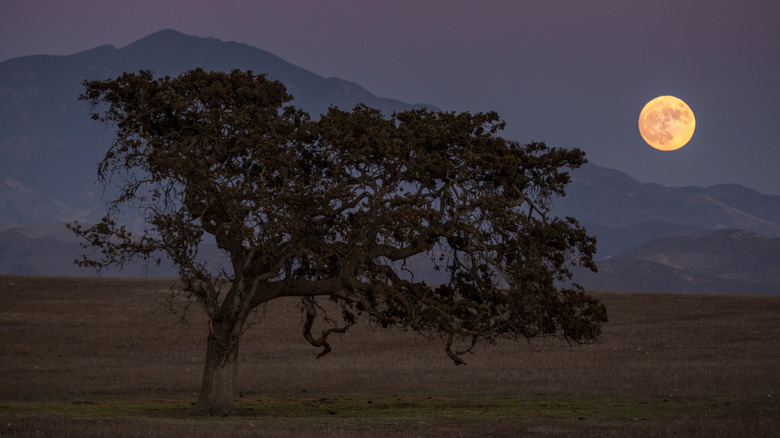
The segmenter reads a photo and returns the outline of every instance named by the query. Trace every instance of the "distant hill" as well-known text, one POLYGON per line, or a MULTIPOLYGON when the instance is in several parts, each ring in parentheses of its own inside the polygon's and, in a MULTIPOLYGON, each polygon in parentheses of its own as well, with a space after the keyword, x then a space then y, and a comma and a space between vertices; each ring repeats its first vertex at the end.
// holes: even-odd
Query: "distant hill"
MULTIPOLYGON (((61 229, 53 230, 56 234, 52 235, 36 235, 35 231, 22 227, 16 227, 0 232, 0 273, 20 275, 82 276, 92 276, 96 274, 92 269, 80 268, 73 262, 83 251, 73 237, 68 238, 64 233, 71 233, 61 224, 61 229)), ((143 277, 172 277, 177 273, 170 268, 164 269, 153 269, 146 271, 142 266, 130 266, 122 271, 115 270, 102 272, 102 276, 143 277)))
POLYGON ((771 237, 780 237, 780 196, 765 195, 739 185, 718 185, 707 188, 691 187, 668 187, 658 184, 639 182, 622 172, 588 163, 573 173, 573 182, 567 189, 567 196, 556 201, 557 214, 574 216, 583 222, 616 228, 634 226, 644 223, 651 227, 657 227, 659 221, 677 225, 695 226, 710 230, 737 228, 748 230, 771 237))
MULTIPOLYGON (((100 217, 88 209, 80 209, 72 204, 51 197, 43 194, 26 186, 22 183, 10 178, 0 179, 0 224, 49 223, 78 219, 96 221, 100 217)), ((93 210, 98 208, 96 203, 93 210)))
MULTIPOLYGON (((18 226, 12 225, 0 225, 0 274, 63 276, 96 276, 94 269, 82 268, 73 262, 86 252, 79 244, 77 236, 65 227, 64 223, 56 224, 18 226)), ((147 267, 140 263, 129 264, 120 269, 114 267, 102 271, 98 274, 105 277, 129 277, 174 278, 178 275, 177 269, 166 259, 159 265, 152 263, 147 267)), ((198 252, 208 259, 216 273, 221 267, 229 265, 228 260, 222 256, 214 244, 204 243, 198 252)))
MULTIPOLYGON (((610 227, 586 220, 580 220, 589 233, 597 237, 597 258, 602 259, 616 255, 629 249, 658 238, 669 236, 677 236, 698 237, 708 234, 713 231, 702 226, 676 224, 657 219, 619 227, 610 227)), ((577 218, 582 217, 575 214, 577 218)))
POLYGON ((768 238, 759 234, 742 230, 718 230, 701 237, 672 236, 656 239, 621 253, 616 256, 598 262, 599 273, 595 274, 578 271, 575 280, 589 289, 699 293, 780 294, 780 238, 768 238))
POLYGON ((762 235, 742 230, 720 230, 704 236, 696 238, 681 236, 674 236, 657 239, 621 253, 616 257, 650 261, 674 268, 701 275, 722 279, 769 284, 780 284, 780 238, 768 238, 762 235))
POLYGON ((780 285, 774 284, 770 285, 721 279, 694 274, 657 263, 645 260, 627 259, 609 259, 598 262, 599 270, 598 274, 578 272, 575 278, 577 282, 589 290, 640 292, 684 293, 699 294, 767 295, 775 295, 780 294, 780 285))
POLYGON ((190 36, 171 30, 163 30, 120 49, 110 46, 102 46, 68 56, 28 56, 0 62, 0 202, 0 223, 28 224, 57 222, 78 218, 89 220, 98 217, 93 211, 102 205, 100 188, 95 187, 96 165, 112 142, 112 131, 89 118, 89 106, 76 99, 83 90, 81 83, 84 79, 104 79, 117 77, 120 73, 146 69, 154 71, 156 75, 176 75, 196 67, 217 71, 248 70, 266 74, 283 82, 295 99, 293 103, 316 117, 332 104, 349 110, 360 102, 388 113, 424 106, 407 104, 393 99, 379 98, 357 84, 336 78, 325 78, 289 63, 269 52, 240 43, 190 36))

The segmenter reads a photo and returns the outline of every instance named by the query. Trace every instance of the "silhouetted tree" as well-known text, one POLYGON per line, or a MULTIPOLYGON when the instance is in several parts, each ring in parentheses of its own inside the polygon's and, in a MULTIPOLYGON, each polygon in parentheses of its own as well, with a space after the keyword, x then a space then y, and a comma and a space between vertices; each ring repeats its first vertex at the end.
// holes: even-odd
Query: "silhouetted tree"
POLYGON ((195 410, 208 415, 232 414, 239 342, 251 313, 263 304, 280 297, 300 297, 305 340, 322 349, 318 357, 330 352, 329 335, 343 332, 362 316, 385 327, 398 326, 443 341, 445 352, 456 364, 480 342, 556 335, 576 343, 595 340, 606 317, 605 307, 574 284, 570 289, 557 286, 570 279, 569 267, 577 263, 593 269, 595 242, 574 219, 550 217, 550 203, 571 179, 561 168, 575 169, 585 162, 583 151, 549 148, 541 142, 521 146, 496 135, 505 126, 495 113, 477 114, 412 110, 385 117, 379 111, 360 105, 350 112, 332 108, 317 121, 287 103, 292 99, 282 84, 251 72, 211 73, 196 69, 174 78, 157 78, 147 70, 106 81, 86 81, 82 99, 92 104, 93 118, 116 127, 116 139, 98 168, 101 184, 119 189, 101 223, 86 228, 76 223, 70 227, 85 239, 84 247, 95 249, 79 263, 98 268, 121 265, 139 257, 148 261, 166 257, 177 265, 180 278, 177 288, 199 303, 207 315, 209 331, 202 385, 195 410), (233 268, 219 274, 199 256, 199 246, 208 234, 229 258, 233 268), (436 288, 416 280, 407 263, 413 257, 424 257, 448 279, 436 288), (117 221, 118 212, 136 210, 147 224, 142 232, 133 233, 117 221), (326 329, 318 336, 311 333, 314 320, 323 315, 322 299, 337 302, 340 316, 325 315, 326 329))

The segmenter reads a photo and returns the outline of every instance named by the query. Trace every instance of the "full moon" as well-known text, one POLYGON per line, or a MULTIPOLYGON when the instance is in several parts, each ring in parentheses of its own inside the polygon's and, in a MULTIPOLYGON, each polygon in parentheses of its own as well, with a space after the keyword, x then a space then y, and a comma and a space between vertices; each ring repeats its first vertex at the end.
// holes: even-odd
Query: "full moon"
POLYGON ((673 96, 664 95, 656 98, 648 102, 641 111, 638 123, 640 133, 643 139, 653 148, 664 151, 671 151, 679 149, 689 142, 695 130, 695 117, 689 106, 683 101, 673 96))

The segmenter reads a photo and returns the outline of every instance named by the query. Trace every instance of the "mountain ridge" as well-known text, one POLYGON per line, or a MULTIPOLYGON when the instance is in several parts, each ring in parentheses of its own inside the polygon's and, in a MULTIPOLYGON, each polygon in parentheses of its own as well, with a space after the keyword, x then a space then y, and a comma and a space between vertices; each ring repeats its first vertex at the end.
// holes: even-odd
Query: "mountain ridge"
POLYGON ((116 77, 125 71, 152 70, 157 76, 176 75, 196 67, 217 71, 248 70, 267 75, 284 82, 295 99, 292 103, 315 116, 333 105, 350 110, 360 102, 388 113, 427 106, 407 104, 394 99, 379 98, 355 83, 336 78, 326 78, 289 63, 269 52, 236 42, 225 42, 212 38, 192 37, 173 30, 162 30, 119 49, 109 45, 104 45, 70 55, 34 55, 0 62, 0 152, 4 159, 0 161, 0 181, 12 179, 41 200, 52 199, 49 210, 54 211, 57 203, 67 204, 69 212, 39 215, 15 208, 4 200, 15 198, 9 187, 0 185, 0 220, 20 224, 49 222, 68 219, 83 211, 93 211, 100 202, 95 185, 97 164, 112 141, 112 131, 89 118, 89 106, 77 99, 83 90, 82 80, 87 79, 104 79, 116 77))
POLYGON ((716 278, 741 281, 748 280, 753 283, 770 284, 780 284, 780 238, 769 238, 760 234, 744 230, 717 230, 707 235, 694 238, 686 236, 669 236, 648 242, 619 254, 616 258, 626 258, 651 261, 685 271, 716 278))
POLYGON ((691 187, 668 187, 655 183, 641 183, 622 172, 597 166, 590 162, 572 172, 572 183, 566 188, 567 196, 556 200, 555 209, 561 216, 573 216, 580 220, 610 227, 623 227, 648 221, 659 220, 681 225, 697 226, 712 230, 731 228, 745 229, 773 237, 780 237, 780 196, 767 195, 736 184, 722 184, 707 188, 691 187), (748 196, 735 196, 734 192, 740 193, 748 196))
POLYGON ((575 280, 588 290, 658 293, 712 294, 751 295, 780 295, 780 284, 765 284, 717 278, 693 273, 668 266, 663 264, 641 259, 619 258, 614 259, 603 260, 597 263, 599 269, 598 273, 587 272, 581 269, 575 269, 575 280))

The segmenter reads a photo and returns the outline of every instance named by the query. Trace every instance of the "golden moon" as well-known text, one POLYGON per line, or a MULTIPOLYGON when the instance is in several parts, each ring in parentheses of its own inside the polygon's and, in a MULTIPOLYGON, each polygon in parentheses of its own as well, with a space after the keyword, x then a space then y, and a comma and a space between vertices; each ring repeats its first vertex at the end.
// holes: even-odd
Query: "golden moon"
POLYGON ((641 111, 638 123, 640 133, 643 139, 653 148, 664 151, 671 151, 679 149, 689 142, 695 132, 695 117, 689 106, 683 101, 673 96, 664 95, 656 98, 648 102, 641 111))

